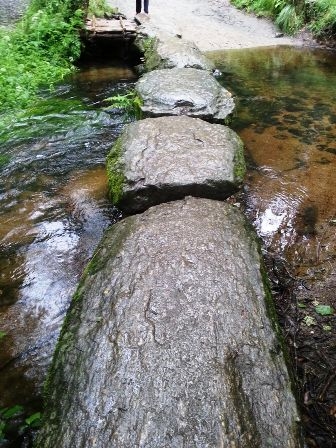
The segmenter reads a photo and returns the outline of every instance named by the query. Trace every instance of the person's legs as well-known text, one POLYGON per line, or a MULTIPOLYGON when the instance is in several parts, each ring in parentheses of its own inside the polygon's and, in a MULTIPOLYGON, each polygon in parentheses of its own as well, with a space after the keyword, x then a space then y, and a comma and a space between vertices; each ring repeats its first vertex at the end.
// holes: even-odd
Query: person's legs
POLYGON ((141 13, 142 5, 142 0, 136 0, 136 12, 137 14, 141 13))
POLYGON ((144 0, 144 11, 147 15, 148 14, 149 2, 149 0, 144 0))

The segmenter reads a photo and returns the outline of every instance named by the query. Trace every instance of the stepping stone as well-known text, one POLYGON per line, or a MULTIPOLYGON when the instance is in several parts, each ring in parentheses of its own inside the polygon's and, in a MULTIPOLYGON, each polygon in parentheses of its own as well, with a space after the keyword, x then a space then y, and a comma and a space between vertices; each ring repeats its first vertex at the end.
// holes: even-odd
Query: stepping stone
POLYGON ((145 115, 150 116, 177 115, 187 115, 192 117, 201 118, 210 121, 223 123, 232 113, 235 107, 231 93, 221 86, 215 78, 207 71, 190 68, 176 68, 172 69, 155 70, 144 75, 136 84, 135 88, 143 103, 141 108, 145 115))
POLYGON ((132 213, 142 211, 153 205, 182 198, 188 195, 219 199, 224 199, 238 190, 242 183, 245 172, 245 166, 242 141, 237 134, 226 126, 211 124, 202 120, 185 116, 144 119, 127 126, 109 154, 107 166, 110 191, 112 202, 125 212, 132 213))

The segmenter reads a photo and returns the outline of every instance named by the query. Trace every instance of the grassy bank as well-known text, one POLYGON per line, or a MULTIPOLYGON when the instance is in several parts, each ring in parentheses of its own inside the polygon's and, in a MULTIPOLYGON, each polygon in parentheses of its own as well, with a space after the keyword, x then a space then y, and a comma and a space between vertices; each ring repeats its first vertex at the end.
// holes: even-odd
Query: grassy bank
POLYGON ((33 0, 21 21, 13 28, 0 29, 0 55, 1 59, 0 78, 0 112, 16 108, 25 108, 31 104, 40 86, 52 87, 54 83, 60 80, 73 70, 73 64, 80 54, 80 41, 78 31, 82 25, 84 16, 82 0, 33 0))
POLYGON ((336 38, 336 0, 230 0, 234 5, 254 12, 259 15, 271 17, 283 31, 292 35, 306 25, 316 37, 325 38, 336 38))

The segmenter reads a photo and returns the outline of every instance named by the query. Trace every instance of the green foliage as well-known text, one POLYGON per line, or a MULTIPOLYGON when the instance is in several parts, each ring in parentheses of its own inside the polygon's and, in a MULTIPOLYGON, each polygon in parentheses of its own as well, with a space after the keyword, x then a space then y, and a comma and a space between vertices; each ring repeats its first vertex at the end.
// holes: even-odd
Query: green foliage
POLYGON ((328 316, 333 315, 334 311, 332 307, 328 305, 317 305, 315 308, 315 312, 320 315, 323 316, 328 316))
POLYGON ((141 99, 135 91, 131 91, 124 95, 118 95, 111 97, 105 99, 104 101, 111 104, 107 107, 107 110, 116 108, 123 109, 128 117, 133 117, 137 119, 137 120, 142 118, 142 110, 141 108, 143 103, 141 99))
POLYGON ((41 423, 41 413, 37 412, 31 415, 23 420, 24 416, 24 410, 23 406, 19 405, 13 405, 15 406, 0 409, 0 442, 6 440, 6 434, 9 428, 17 427, 17 431, 19 435, 23 434, 25 431, 39 427, 41 423))
POLYGON ((1 409, 0 410, 0 442, 4 440, 5 440, 7 427, 11 420, 17 416, 23 413, 23 407, 19 405, 14 406, 1 409))
POLYGON ((235 6, 254 12, 259 15, 270 16, 275 20, 278 26, 288 34, 292 34, 296 32, 306 24, 316 36, 335 36, 336 32, 336 0, 231 0, 235 6))
POLYGON ((93 17, 101 18, 105 16, 106 14, 109 15, 117 12, 118 11, 114 8, 113 8, 107 4, 106 0, 90 0, 89 3, 88 12, 88 16, 90 17, 95 16, 93 17))
POLYGON ((336 0, 315 0, 314 2, 310 2, 308 10, 311 18, 313 19, 310 25, 310 29, 318 36, 325 34, 335 36, 336 32, 336 0))
POLYGON ((292 5, 286 5, 280 12, 277 16, 276 20, 276 24, 283 30, 288 34, 292 34, 299 30, 303 25, 303 16, 297 13, 296 8, 292 5))
POLYGON ((32 428, 36 428, 40 426, 41 422, 42 415, 41 412, 37 412, 25 419, 25 428, 27 427, 32 428))
POLYGON ((82 28, 83 18, 83 10, 78 9, 82 2, 78 0, 33 0, 26 14, 14 29, 0 29, 0 56, 1 60, 0 75, 0 111, 5 111, 16 108, 23 108, 33 103, 40 86, 52 88, 55 83, 62 79, 74 69, 73 62, 79 57, 81 49, 78 29, 82 28))
POLYGON ((123 188, 125 181, 121 159, 122 147, 122 137, 119 137, 108 155, 107 160, 107 169, 108 183, 109 193, 111 200, 113 204, 118 205, 123 195, 123 188))
POLYGON ((2 339, 6 336, 6 332, 0 331, 0 341, 2 339))

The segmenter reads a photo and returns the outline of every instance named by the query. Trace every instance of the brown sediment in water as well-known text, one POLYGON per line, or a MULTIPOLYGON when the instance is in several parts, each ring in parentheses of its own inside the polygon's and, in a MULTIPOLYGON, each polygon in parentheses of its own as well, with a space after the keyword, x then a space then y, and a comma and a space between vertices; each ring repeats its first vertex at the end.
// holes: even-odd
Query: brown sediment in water
POLYGON ((5 217, 5 226, 1 217, 0 224, 2 239, 7 245, 22 246, 21 255, 11 251, 2 264, 0 288, 2 286, 0 298, 1 307, 0 320, 0 327, 7 335, 2 341, 0 360, 0 385, 2 406, 10 405, 13 394, 13 388, 16 389, 16 399, 21 403, 28 401, 40 390, 50 358, 67 305, 76 285, 78 277, 89 255, 93 250, 106 223, 102 220, 100 209, 107 201, 107 181, 104 166, 73 172, 69 180, 56 191, 52 199, 48 201, 45 193, 32 194, 25 192, 26 200, 13 208, 5 217), (69 228, 70 224, 61 210, 65 208, 77 222, 91 221, 85 240, 69 228), (51 209, 54 218, 60 216, 59 220, 52 222, 48 216, 51 209), (40 212, 37 222, 29 218, 32 214, 36 216, 40 212), (95 235, 93 230, 95 226, 100 230, 95 235), (68 272, 63 272, 66 264, 68 272), (14 290, 11 295, 9 289, 14 290), (34 387, 38 389, 32 393, 34 387))
MULTIPOLYGON (((335 321, 336 299, 334 292, 336 284, 336 175, 335 82, 335 55, 325 52, 311 52, 282 48, 222 53, 223 85, 232 89, 238 97, 239 108, 235 125, 246 146, 246 153, 251 165, 246 178, 245 202, 247 215, 254 225, 263 242, 266 261, 273 288, 273 292, 284 335, 291 353, 292 367, 295 375, 307 445, 311 448, 321 447, 330 448, 336 446, 336 374, 336 330, 335 321), (319 305, 330 306, 331 314, 322 315, 317 312, 319 305)), ((214 60, 221 61, 217 53, 214 60)))

